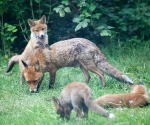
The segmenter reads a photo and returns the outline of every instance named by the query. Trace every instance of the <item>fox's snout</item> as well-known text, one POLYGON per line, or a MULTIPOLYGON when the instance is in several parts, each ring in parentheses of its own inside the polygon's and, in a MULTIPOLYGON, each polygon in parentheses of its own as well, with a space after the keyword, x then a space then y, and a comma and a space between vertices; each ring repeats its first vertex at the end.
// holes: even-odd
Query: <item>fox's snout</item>
POLYGON ((33 93, 37 93, 38 92, 37 89, 31 90, 30 88, 30 92, 33 93))
POLYGON ((32 89, 31 87, 30 90, 31 93, 38 92, 37 88, 32 89))
POLYGON ((39 39, 43 39, 47 36, 47 32, 45 31, 39 31, 37 32, 33 32, 32 31, 31 36, 38 39, 41 38, 39 39))
POLYGON ((30 84, 30 89, 29 89, 31 93, 38 92, 37 86, 39 85, 37 85, 34 83, 35 84, 30 84))
POLYGON ((46 36, 44 32, 40 32, 42 33, 39 33, 38 37, 40 38, 44 38, 46 36))

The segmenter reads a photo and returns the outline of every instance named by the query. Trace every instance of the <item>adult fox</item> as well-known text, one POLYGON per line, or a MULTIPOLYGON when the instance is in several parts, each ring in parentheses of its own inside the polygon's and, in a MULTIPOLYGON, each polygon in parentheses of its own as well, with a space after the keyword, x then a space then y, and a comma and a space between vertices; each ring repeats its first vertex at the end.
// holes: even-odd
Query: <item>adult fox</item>
POLYGON ((97 103, 99 105, 103 107, 105 106, 114 108, 121 107, 129 107, 127 108, 134 107, 142 107, 150 104, 148 102, 149 99, 147 91, 145 85, 141 82, 139 82, 138 85, 132 84, 130 84, 131 91, 130 93, 120 94, 107 94, 102 96, 95 100, 97 103))
POLYGON ((85 118, 86 117, 88 117, 88 108, 92 110, 94 112, 98 114, 100 114, 106 117, 113 118, 114 116, 114 114, 110 113, 97 104, 92 98, 91 94, 90 89, 86 84, 79 82, 73 82, 69 84, 62 90, 62 91, 60 95, 60 100, 55 97, 52 98, 54 104, 56 109, 57 114, 59 114, 61 118, 66 118, 68 121, 70 118, 70 114, 73 108, 76 112, 77 116, 77 118, 81 118, 83 117, 82 110, 83 110, 85 118))
POLYGON ((38 46, 38 42, 40 42, 44 44, 48 44, 47 26, 46 23, 46 16, 44 15, 41 17, 42 18, 36 21, 34 21, 30 19, 28 19, 28 23, 30 27, 31 33, 31 37, 25 49, 21 55, 17 55, 12 57, 9 62, 8 65, 7 71, 6 71, 7 73, 12 70, 13 67, 15 63, 19 62, 20 72, 20 83, 22 84, 24 83, 24 79, 23 72, 24 66, 22 64, 21 60, 25 60, 24 61, 28 59, 26 58, 30 55, 34 48, 36 48, 38 46))
POLYGON ((50 79, 49 88, 54 86, 56 72, 59 68, 66 67, 80 67, 85 77, 87 83, 89 82, 90 78, 88 71, 90 71, 98 75, 101 79, 103 86, 105 86, 105 82, 104 77, 102 72, 97 69, 99 68, 104 72, 113 77, 121 81, 124 81, 128 83, 133 83, 131 79, 123 73, 118 70, 110 64, 108 62, 97 46, 93 43, 86 39, 80 38, 74 38, 72 39, 66 40, 55 43, 50 46, 50 50, 45 48, 46 49, 39 48, 35 49, 30 56, 27 61, 27 63, 23 61, 24 67, 25 65, 24 75, 27 82, 29 83, 31 92, 37 91, 39 87, 45 72, 49 72, 50 74, 50 79), (38 62, 38 63, 35 62, 39 61, 38 62))

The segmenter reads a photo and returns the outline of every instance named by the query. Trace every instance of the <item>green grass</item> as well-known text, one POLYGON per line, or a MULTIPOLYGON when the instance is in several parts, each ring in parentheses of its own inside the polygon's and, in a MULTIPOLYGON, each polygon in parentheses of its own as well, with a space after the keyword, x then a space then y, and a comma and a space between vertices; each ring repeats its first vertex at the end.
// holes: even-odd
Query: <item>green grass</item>
MULTIPOLYGON (((20 85, 19 70, 18 65, 15 65, 12 71, 8 74, 5 73, 7 66, 8 61, 4 60, 1 56, 0 69, 0 125, 60 125, 74 125, 72 124, 81 125, 149 125, 150 121, 150 106, 142 108, 137 108, 131 109, 125 108, 122 110, 118 110, 110 108, 109 111, 115 114, 115 119, 110 119, 97 115, 90 111, 89 114, 89 118, 78 121, 76 119, 76 115, 74 111, 72 111, 70 121, 63 120, 59 118, 59 116, 55 113, 55 109, 51 99, 53 95, 54 96, 59 97, 60 91, 61 93, 62 88, 70 82, 75 81, 79 81, 84 82, 85 80, 83 75, 79 68, 63 68, 58 70, 55 84, 55 89, 51 90, 48 90, 49 77, 47 73, 40 88, 39 93, 30 93, 28 84, 20 85)), ((136 49, 124 49, 113 46, 114 47, 106 47, 100 48, 107 58, 109 62, 129 76, 136 83, 140 81, 140 80, 144 82, 147 88, 150 93, 150 75, 149 77, 150 71, 150 46, 142 46, 136 49)), ((128 85, 124 83, 118 81, 106 75, 105 74, 105 79, 107 84, 106 88, 102 88, 101 83, 97 75, 91 73, 91 79, 88 85, 92 89, 93 98, 95 99, 100 96, 107 93, 125 93, 130 91, 128 85)))

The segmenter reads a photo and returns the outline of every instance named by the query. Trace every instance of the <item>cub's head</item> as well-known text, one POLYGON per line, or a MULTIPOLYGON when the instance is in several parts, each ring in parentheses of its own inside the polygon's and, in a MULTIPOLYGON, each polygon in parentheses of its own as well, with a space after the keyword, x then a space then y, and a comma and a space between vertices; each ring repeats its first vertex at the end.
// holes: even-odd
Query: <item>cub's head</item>
POLYGON ((131 92, 131 93, 135 93, 139 94, 148 95, 146 87, 143 83, 143 82, 140 81, 138 84, 130 84, 131 92))
POLYGON ((40 67, 39 61, 36 62, 34 66, 28 66, 23 60, 22 63, 23 64, 25 68, 23 74, 24 72, 24 76, 26 80, 30 87, 30 92, 37 92, 39 88, 42 81, 44 75, 40 67))
POLYGON ((46 36, 47 38, 47 29, 46 20, 46 16, 44 15, 41 17, 42 18, 36 21, 34 21, 30 19, 28 19, 28 23, 30 27, 31 31, 31 37, 33 37, 41 40, 45 38, 46 36))
POLYGON ((60 103, 59 99, 57 99, 57 98, 53 96, 52 99, 53 102, 56 110, 56 113, 60 115, 61 118, 64 118, 65 116, 64 108, 60 103))

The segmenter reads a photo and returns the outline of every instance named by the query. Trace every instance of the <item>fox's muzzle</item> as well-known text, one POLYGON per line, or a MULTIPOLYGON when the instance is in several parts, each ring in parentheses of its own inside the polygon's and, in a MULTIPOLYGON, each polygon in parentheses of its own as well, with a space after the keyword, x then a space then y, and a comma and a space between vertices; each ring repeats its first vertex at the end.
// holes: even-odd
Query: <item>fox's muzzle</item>
POLYGON ((29 89, 31 93, 39 92, 38 91, 37 86, 39 85, 35 85, 35 83, 31 84, 30 85, 30 89, 29 89))
POLYGON ((38 37, 41 39, 44 39, 46 37, 46 33, 42 32, 41 31, 38 37))
POLYGON ((29 91, 32 93, 37 93, 39 91, 36 89, 32 90, 29 91))

